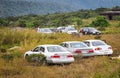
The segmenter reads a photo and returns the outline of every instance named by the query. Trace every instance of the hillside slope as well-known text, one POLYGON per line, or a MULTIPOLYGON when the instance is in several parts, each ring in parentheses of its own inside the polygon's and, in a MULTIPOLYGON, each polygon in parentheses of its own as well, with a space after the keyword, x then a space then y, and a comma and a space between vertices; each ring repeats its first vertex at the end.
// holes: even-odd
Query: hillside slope
POLYGON ((18 16, 32 14, 43 14, 59 12, 64 12, 75 11, 81 9, 93 9, 101 7, 109 7, 118 6, 120 5, 120 1, 118 0, 50 0, 52 1, 48 0, 1 0, 0 3, 0 17, 14 16, 18 16))

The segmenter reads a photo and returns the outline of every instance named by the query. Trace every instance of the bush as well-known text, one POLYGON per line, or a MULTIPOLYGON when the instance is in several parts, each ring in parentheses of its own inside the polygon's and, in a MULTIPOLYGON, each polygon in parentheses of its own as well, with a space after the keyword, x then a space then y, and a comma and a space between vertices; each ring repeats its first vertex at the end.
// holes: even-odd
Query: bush
POLYGON ((15 57, 11 54, 5 54, 1 56, 1 58, 7 61, 12 61, 14 58, 15 57))
POLYGON ((5 53, 8 51, 4 48, 0 48, 0 52, 5 53))
POLYGON ((11 55, 15 58, 19 58, 22 57, 23 53, 20 52, 16 50, 12 50, 10 51, 9 51, 11 55))
POLYGON ((105 17, 101 16, 100 16, 95 19, 97 20, 92 21, 92 24, 91 22, 90 26, 99 27, 106 27, 110 24, 109 23, 105 17))
POLYGON ((25 57, 27 61, 33 63, 31 62, 35 62, 41 65, 45 64, 46 62, 46 57, 42 54, 31 54, 33 55, 28 55, 25 57))

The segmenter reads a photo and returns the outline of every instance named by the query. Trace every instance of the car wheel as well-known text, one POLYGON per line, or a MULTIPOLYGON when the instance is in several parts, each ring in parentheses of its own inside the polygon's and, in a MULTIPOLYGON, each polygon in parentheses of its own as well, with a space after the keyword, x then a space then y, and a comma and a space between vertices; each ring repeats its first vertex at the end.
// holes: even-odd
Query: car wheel
POLYGON ((84 35, 88 35, 87 34, 86 30, 85 32, 83 32, 84 35))
POLYGON ((25 59, 30 55, 26 54, 25 57, 25 59))
POLYGON ((100 33, 96 32, 96 35, 100 35, 100 33))

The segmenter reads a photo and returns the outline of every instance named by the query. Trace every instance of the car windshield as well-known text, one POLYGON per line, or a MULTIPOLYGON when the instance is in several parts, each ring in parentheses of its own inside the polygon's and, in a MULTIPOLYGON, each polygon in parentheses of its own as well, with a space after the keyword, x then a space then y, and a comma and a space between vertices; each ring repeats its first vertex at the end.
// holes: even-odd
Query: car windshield
POLYGON ((88 46, 84 45, 84 43, 72 43, 69 45, 73 48, 83 48, 88 46))
POLYGON ((61 48, 63 47, 57 46, 49 46, 51 47, 47 47, 48 52, 66 52, 65 49, 61 48))
POLYGON ((94 46, 98 46, 105 45, 107 44, 103 41, 96 41, 92 42, 93 47, 94 46))
POLYGON ((75 28, 68 28, 68 31, 72 31, 76 29, 75 28))
POLYGON ((90 31, 95 31, 97 29, 93 28, 89 28, 90 31))

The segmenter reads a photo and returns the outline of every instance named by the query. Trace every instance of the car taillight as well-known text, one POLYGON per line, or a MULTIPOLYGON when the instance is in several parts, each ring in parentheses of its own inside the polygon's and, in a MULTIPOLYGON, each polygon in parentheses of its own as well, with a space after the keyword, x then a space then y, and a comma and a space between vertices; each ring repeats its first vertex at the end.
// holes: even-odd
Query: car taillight
POLYGON ((80 30, 80 33, 84 32, 82 31, 84 30, 80 30))
POLYGON ((82 51, 78 49, 73 52, 75 53, 82 53, 82 51))
POLYGON ((102 50, 102 48, 95 48, 95 50, 102 50))
POLYGON ((88 50, 88 53, 93 53, 95 51, 93 50, 88 50))
POLYGON ((74 56, 70 54, 71 55, 67 55, 67 58, 70 58, 74 56))
POLYGON ((52 58, 59 58, 61 57, 57 54, 56 54, 52 56, 50 57, 52 58))
POLYGON ((112 47, 108 47, 108 49, 112 49, 112 47))

